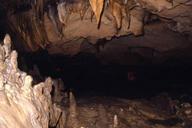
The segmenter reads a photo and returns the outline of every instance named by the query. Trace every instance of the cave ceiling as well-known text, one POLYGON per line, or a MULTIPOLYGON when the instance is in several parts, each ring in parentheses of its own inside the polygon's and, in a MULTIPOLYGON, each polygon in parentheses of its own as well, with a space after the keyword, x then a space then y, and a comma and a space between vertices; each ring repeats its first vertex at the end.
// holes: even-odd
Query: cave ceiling
POLYGON ((109 49, 109 52, 102 54, 115 54, 110 52, 110 50, 120 49, 118 50, 122 52, 124 48, 128 49, 129 47, 150 48, 159 52, 164 52, 163 55, 168 54, 170 50, 174 52, 170 55, 174 54, 176 49, 190 49, 192 40, 192 0, 15 0, 8 0, 1 2, 1 22, 5 22, 9 32, 16 41, 14 42, 20 42, 15 44, 20 49, 31 52, 37 51, 40 49, 46 49, 51 54, 63 54, 74 55, 80 52, 84 43, 87 42, 94 46, 98 43, 100 39, 104 39, 109 42, 104 49, 109 49), (117 43, 118 47, 113 48, 117 43), (116 41, 116 43, 112 42, 116 41))

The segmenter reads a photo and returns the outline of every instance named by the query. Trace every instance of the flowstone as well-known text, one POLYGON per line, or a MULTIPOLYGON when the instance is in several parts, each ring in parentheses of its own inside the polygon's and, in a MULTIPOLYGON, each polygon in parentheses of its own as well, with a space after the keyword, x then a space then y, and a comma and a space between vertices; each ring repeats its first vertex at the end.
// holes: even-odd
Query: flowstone
MULTIPOLYGON (((55 127, 59 127, 62 122, 59 117, 60 115, 65 114, 55 103, 54 106, 51 97, 52 85, 53 83, 51 78, 47 78, 46 81, 36 85, 33 85, 33 78, 29 75, 24 72, 19 70, 17 60, 18 55, 16 51, 11 51, 11 37, 7 34, 4 39, 3 44, 4 45, 0 45, 0 102, 0 128, 14 128, 12 127, 20 128, 47 128, 51 125, 55 127)), ((64 117, 66 116, 61 116, 64 117)))

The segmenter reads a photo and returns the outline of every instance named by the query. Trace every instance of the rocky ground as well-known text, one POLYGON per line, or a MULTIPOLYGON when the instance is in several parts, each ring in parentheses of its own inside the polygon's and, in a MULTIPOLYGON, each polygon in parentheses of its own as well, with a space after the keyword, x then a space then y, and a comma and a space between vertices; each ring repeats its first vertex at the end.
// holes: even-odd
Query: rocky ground
POLYGON ((191 103, 188 99, 188 102, 177 98, 173 98, 165 93, 159 94, 156 96, 145 98, 120 98, 108 96, 93 96, 89 95, 83 96, 81 94, 76 97, 76 99, 72 93, 67 94, 67 92, 60 95, 60 97, 55 99, 61 99, 56 101, 62 108, 67 114, 66 122, 65 127, 74 128, 78 127, 83 128, 141 128, 145 127, 154 128, 190 128, 192 124, 191 116, 192 112, 191 110, 192 108, 191 103))

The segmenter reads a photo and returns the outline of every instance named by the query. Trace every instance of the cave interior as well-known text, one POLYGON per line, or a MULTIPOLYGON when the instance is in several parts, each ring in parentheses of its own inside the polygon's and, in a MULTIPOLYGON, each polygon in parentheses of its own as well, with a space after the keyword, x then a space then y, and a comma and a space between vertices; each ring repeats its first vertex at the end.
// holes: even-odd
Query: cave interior
MULTIPOLYGON (((192 0, 89 0, 7 0, 0 3, 0 36, 1 46, 4 47, 7 34, 11 37, 11 49, 18 51, 18 69, 32 76, 33 80, 32 85, 45 81, 50 77, 63 87, 54 86, 50 92, 53 104, 57 103, 60 107, 59 111, 60 115, 52 114, 57 112, 52 104, 54 113, 50 110, 45 111, 56 118, 49 116, 47 123, 38 118, 31 122, 30 128, 89 128, 131 128, 135 127, 166 128, 170 127, 179 128, 191 128, 192 124, 192 52, 192 0), (75 95, 76 101, 73 101, 74 97, 71 92, 75 95), (38 123, 33 123, 37 120, 38 123)), ((8 124, 4 119, 21 123, 16 123, 17 128, 25 128, 25 122, 20 121, 21 118, 16 116, 16 121, 11 118, 10 112, 0 108, 0 114, 9 115, 0 117, 0 127, 10 128, 13 126, 8 124)), ((25 116, 32 120, 34 117, 25 116)), ((3 97, 0 91, 0 99, 3 97)))

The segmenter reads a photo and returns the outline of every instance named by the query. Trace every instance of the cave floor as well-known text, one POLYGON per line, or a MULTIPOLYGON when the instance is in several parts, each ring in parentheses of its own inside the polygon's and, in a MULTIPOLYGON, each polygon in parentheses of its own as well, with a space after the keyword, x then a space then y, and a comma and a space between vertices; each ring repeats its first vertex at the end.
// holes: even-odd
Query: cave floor
MULTIPOLYGON (((140 99, 128 99, 109 97, 98 96, 90 97, 77 98, 77 107, 76 125, 81 128, 190 128, 192 124, 191 120, 189 115, 185 113, 190 106, 186 105, 188 104, 183 102, 182 107, 176 106, 179 105, 178 101, 172 99, 165 94, 161 95, 157 96, 150 99, 138 98, 140 99)), ((62 107, 65 111, 68 107, 64 105, 60 105, 65 107, 62 107)), ((72 127, 75 126, 71 124, 67 126, 69 127, 72 125, 72 127)), ((69 118, 68 121, 69 123, 69 118)))

